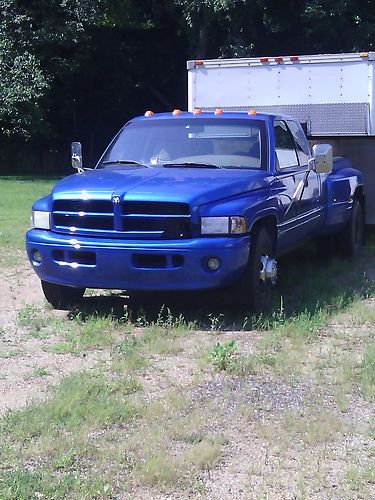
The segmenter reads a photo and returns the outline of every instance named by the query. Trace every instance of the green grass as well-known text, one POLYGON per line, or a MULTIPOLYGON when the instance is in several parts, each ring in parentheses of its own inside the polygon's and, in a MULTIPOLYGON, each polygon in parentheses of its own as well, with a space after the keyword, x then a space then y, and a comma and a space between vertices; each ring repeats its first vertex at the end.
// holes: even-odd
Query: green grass
MULTIPOLYGON (((371 269, 375 243, 375 233, 371 233, 368 244, 360 258, 352 262, 336 259, 323 263, 316 258, 310 246, 280 261, 280 279, 273 314, 236 316, 224 302, 209 303, 204 296, 195 300, 194 294, 183 304, 169 303, 151 314, 146 308, 132 315, 126 303, 107 297, 102 301, 88 300, 81 308, 62 316, 47 308, 26 305, 18 311, 17 326, 24 332, 38 339, 43 348, 51 353, 68 354, 98 360, 94 369, 65 377, 44 402, 31 402, 23 409, 10 412, 0 420, 0 499, 54 498, 112 498, 122 494, 158 496, 162 493, 193 497, 204 494, 204 481, 223 459, 229 464, 243 433, 248 446, 267 451, 250 465, 260 485, 253 497, 263 497, 271 486, 293 473, 289 460, 292 455, 301 468, 297 482, 301 498, 308 496, 313 481, 318 491, 327 498, 352 491, 366 497, 368 485, 374 482, 373 470, 368 466, 375 447, 358 448, 362 438, 369 440, 369 423, 357 428, 350 420, 353 398, 359 398, 366 412, 374 399, 375 369, 374 333, 375 319, 373 302, 363 300, 374 296, 374 285, 364 271, 371 269), (329 450, 336 445, 343 453, 342 482, 333 493, 327 486, 324 467, 334 467, 329 450), (288 408, 288 395, 309 386, 300 406, 288 408), (271 398, 281 397, 279 413, 274 414, 271 398), (358 434, 346 455, 347 436, 358 434), (273 452, 277 457, 277 467, 270 473, 273 452)), ((9 249, 6 265, 17 262, 17 251, 22 252, 24 234, 32 201, 51 189, 52 181, 2 178, 0 184, 1 203, 9 202, 12 216, 0 218, 0 245, 9 249)), ((32 382, 37 384, 53 370, 47 364, 34 370, 32 382)), ((17 357, 21 351, 12 351, 7 347, 0 352, 1 357, 17 357)))
POLYGON ((138 391, 140 387, 136 381, 127 377, 117 380, 107 380, 103 374, 92 372, 83 372, 66 377, 59 386, 54 396, 42 405, 35 403, 31 404, 24 410, 13 412, 7 415, 1 425, 2 436, 7 435, 20 442, 25 442, 33 438, 50 438, 62 431, 67 432, 74 430, 84 425, 106 426, 114 423, 127 421, 137 415, 137 408, 130 401, 128 396, 138 391))
POLYGON ((45 195, 49 194, 56 180, 55 178, 40 178, 33 179, 25 177, 0 177, 0 249, 1 253, 0 260, 1 267, 10 267, 15 265, 22 261, 18 253, 24 250, 24 238, 26 229, 29 227, 30 213, 33 202, 45 195))
POLYGON ((35 376, 40 377, 44 377, 49 375, 49 373, 47 369, 43 367, 39 367, 35 369, 34 374, 35 376))
POLYGON ((365 350, 360 368, 361 368, 360 378, 362 391, 366 398, 371 400, 375 400, 375 342, 372 342, 365 350))

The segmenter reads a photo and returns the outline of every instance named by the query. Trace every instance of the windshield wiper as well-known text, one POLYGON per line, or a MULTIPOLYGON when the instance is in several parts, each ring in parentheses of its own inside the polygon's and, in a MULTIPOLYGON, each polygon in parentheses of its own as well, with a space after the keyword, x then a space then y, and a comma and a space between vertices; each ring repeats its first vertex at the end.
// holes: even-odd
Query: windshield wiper
POLYGON ((224 168, 218 165, 210 163, 202 162, 171 162, 163 163, 163 167, 186 167, 201 168, 199 167, 208 168, 219 168, 219 169, 224 168))
POLYGON ((140 162, 133 160, 106 160, 101 163, 102 165, 117 164, 122 164, 137 165, 142 167, 151 168, 146 165, 140 162))

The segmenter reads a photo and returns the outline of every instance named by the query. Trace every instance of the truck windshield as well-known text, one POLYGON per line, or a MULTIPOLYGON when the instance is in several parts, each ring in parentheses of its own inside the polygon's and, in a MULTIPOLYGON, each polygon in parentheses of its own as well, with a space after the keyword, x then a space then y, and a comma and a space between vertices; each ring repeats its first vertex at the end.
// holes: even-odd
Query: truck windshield
POLYGON ((123 128, 104 154, 96 168, 104 168, 127 167, 131 168, 148 167, 230 168, 259 169, 265 167, 266 154, 265 126, 263 121, 250 119, 198 118, 190 119, 178 118, 176 119, 155 119, 130 122, 123 128))

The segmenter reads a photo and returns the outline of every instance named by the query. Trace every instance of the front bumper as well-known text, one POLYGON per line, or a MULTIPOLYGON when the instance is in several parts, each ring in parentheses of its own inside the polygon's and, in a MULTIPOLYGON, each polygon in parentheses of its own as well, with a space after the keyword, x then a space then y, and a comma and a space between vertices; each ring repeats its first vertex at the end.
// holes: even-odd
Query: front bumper
POLYGON ((221 287, 232 283, 241 275, 248 261, 250 240, 250 236, 204 238, 185 240, 151 241, 138 240, 126 241, 65 235, 37 229, 30 229, 26 234, 26 247, 29 259, 37 275, 43 280, 54 283, 79 287, 130 290, 189 290, 221 287), (218 257, 222 265, 215 271, 210 271, 206 264, 209 257, 218 257), (38 259, 42 262, 37 262, 34 258, 35 251, 39 252, 38 259))

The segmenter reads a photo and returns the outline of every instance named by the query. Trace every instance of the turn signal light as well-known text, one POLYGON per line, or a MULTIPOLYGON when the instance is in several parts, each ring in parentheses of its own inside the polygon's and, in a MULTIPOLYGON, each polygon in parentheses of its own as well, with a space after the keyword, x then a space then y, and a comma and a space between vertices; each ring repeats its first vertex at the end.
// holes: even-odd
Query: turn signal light
POLYGON ((368 55, 368 52, 362 52, 358 55, 360 55, 360 57, 368 57, 369 53, 368 55))

